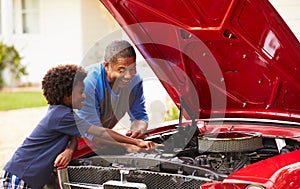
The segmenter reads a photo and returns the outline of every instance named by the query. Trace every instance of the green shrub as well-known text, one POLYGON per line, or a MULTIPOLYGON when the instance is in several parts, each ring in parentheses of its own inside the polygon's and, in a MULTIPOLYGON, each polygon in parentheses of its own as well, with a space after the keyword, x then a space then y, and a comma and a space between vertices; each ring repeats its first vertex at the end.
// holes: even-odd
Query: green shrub
POLYGON ((164 121, 177 120, 179 117, 179 110, 176 106, 172 104, 168 109, 166 113, 166 116, 164 121))
POLYGON ((2 74, 6 67, 7 68, 8 68, 14 76, 14 79, 19 80, 22 75, 27 75, 26 67, 20 63, 22 58, 19 53, 14 46, 8 46, 1 42, 0 43, 0 88, 4 87, 6 84, 4 81, 3 76, 2 74))

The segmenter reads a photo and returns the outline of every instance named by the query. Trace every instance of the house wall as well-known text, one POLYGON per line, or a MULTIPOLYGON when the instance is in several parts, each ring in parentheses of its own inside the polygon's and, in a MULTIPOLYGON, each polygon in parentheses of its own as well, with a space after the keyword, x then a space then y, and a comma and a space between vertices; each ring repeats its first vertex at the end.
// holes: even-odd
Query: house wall
POLYGON ((103 55, 105 46, 113 39, 118 39, 122 38, 122 31, 119 26, 119 25, 113 18, 103 5, 97 0, 81 0, 81 20, 82 26, 81 31, 82 29, 82 42, 83 56, 81 61, 81 65, 86 66, 98 62, 103 59, 103 55))
MULTIPOLYGON (((45 74, 48 69, 56 65, 69 63, 80 64, 89 50, 95 43, 104 36, 114 34, 114 37, 120 38, 122 35, 117 24, 98 0, 50 0, 40 0, 40 30, 38 34, 13 34, 9 42, 11 44, 15 45, 23 57, 23 64, 27 65, 28 76, 22 77, 22 82, 40 83, 44 74, 45 74), (119 32, 112 32, 117 30, 119 32)), ((95 61, 101 58, 105 44, 99 43, 99 51, 94 51, 98 54, 93 53, 91 57, 90 51, 87 60, 91 61, 95 61)), ((10 82, 9 74, 6 74, 6 81, 10 82)), ((5 37, 0 35, 1 38, 5 37)))
POLYGON ((296 36, 300 42, 300 12, 299 14, 300 6, 300 1, 298 0, 270 0, 270 1, 272 4, 277 10, 281 16, 285 21, 290 28, 296 36))
POLYGON ((81 43, 82 43, 81 33, 80 12, 80 0, 50 0, 52 1, 44 0, 40 0, 40 32, 37 34, 13 35, 13 44, 17 47, 24 58, 23 59, 24 64, 26 64, 29 75, 23 78, 24 81, 36 82, 40 82, 47 69, 55 65, 69 63, 78 63, 81 57, 82 51, 81 43))

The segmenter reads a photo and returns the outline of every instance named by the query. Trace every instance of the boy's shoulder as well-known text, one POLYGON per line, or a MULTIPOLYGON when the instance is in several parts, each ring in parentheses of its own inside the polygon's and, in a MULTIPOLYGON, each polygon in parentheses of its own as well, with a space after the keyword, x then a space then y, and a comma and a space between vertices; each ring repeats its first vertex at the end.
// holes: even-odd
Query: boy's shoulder
POLYGON ((54 126, 59 124, 62 120, 66 118, 69 119, 74 119, 73 111, 71 108, 64 105, 49 105, 48 110, 46 114, 41 120, 39 124, 39 125, 43 125, 49 127, 46 125, 50 125, 54 126))
POLYGON ((57 115, 58 117, 62 117, 66 115, 67 114, 72 113, 73 109, 72 111, 72 108, 69 107, 62 104, 58 105, 50 105, 48 109, 48 113, 47 111, 48 114, 57 115))

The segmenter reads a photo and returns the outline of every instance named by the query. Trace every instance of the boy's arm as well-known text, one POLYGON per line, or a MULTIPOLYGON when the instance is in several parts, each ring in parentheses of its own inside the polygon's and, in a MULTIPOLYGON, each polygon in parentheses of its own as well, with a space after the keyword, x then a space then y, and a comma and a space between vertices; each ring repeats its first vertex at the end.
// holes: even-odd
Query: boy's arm
POLYGON ((64 167, 68 165, 72 158, 72 156, 74 152, 77 148, 77 138, 73 136, 70 137, 70 142, 67 148, 61 153, 57 156, 54 162, 54 166, 57 167, 63 166, 64 167))
POLYGON ((103 139, 108 139, 106 140, 114 141, 122 143, 130 144, 135 145, 142 148, 146 148, 151 149, 149 148, 154 148, 157 144, 151 141, 145 141, 138 139, 131 138, 120 134, 112 130, 107 128, 99 127, 92 125, 87 131, 87 133, 94 135, 103 139))
POLYGON ((101 138, 95 136, 94 138, 93 136, 93 143, 96 145, 107 145, 122 146, 126 148, 127 152, 131 153, 135 153, 141 150, 141 148, 135 145, 125 143, 117 142, 114 140, 109 140, 101 138))

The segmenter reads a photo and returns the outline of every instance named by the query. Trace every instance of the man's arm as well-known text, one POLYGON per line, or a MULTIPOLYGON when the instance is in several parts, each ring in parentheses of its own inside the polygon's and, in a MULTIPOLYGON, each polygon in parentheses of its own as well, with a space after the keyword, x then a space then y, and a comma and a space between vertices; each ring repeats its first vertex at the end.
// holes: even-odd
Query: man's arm
POLYGON ((138 75, 136 75, 132 81, 130 88, 132 88, 132 92, 134 95, 134 101, 128 113, 130 117, 131 122, 131 126, 129 131, 126 134, 126 136, 129 136, 133 138, 144 138, 146 132, 148 127, 148 116, 146 110, 144 93, 143 88, 143 82, 142 78, 138 75))
POLYGON ((141 148, 135 145, 124 143, 117 142, 114 140, 109 140, 94 136, 92 140, 95 145, 103 145, 112 146, 110 145, 118 146, 122 146, 126 148, 127 152, 131 153, 135 153, 139 151, 141 148))
MULTIPOLYGON (((94 125, 101 126, 100 117, 100 110, 99 112, 100 105, 100 101, 103 97, 103 92, 100 87, 99 87, 97 82, 98 82, 97 78, 98 78, 100 71, 100 67, 99 65, 90 69, 88 75, 85 79, 84 81, 85 85, 84 93, 86 97, 83 104, 84 104, 82 108, 77 111, 77 113, 81 118, 86 120, 90 123, 94 125)), ((101 85, 101 84, 102 83, 98 84, 101 85)))

